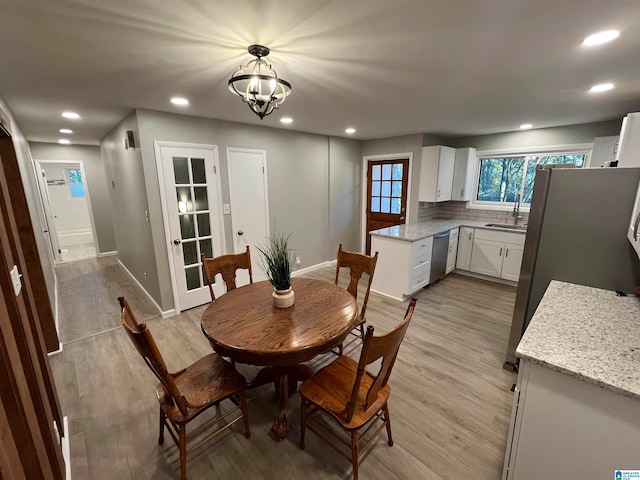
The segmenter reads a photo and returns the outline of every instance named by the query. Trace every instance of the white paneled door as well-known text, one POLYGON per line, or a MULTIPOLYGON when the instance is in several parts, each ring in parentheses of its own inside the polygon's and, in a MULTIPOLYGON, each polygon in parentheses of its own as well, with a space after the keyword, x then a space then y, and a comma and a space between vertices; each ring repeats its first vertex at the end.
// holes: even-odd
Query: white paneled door
MULTIPOLYGON (((269 218, 267 184, 266 152, 261 150, 254 150, 235 148, 227 148, 227 166, 228 170, 231 207, 231 216, 233 233, 234 253, 241 253, 245 251, 247 244, 250 248, 251 252, 253 278, 255 282, 266 279, 260 267, 260 260, 261 256, 256 247, 265 241, 269 234, 269 218)), ((248 274, 243 271, 238 271, 237 286, 248 284, 248 274)))
MULTIPOLYGON (((208 257, 215 257, 224 253, 224 239, 222 223, 222 212, 217 147, 203 148, 185 148, 160 145, 160 152, 163 181, 164 185, 163 212, 167 237, 176 313, 211 301, 207 283, 204 278, 201 263, 201 253, 208 257)), ((219 281, 213 288, 217 296, 225 291, 219 281)))

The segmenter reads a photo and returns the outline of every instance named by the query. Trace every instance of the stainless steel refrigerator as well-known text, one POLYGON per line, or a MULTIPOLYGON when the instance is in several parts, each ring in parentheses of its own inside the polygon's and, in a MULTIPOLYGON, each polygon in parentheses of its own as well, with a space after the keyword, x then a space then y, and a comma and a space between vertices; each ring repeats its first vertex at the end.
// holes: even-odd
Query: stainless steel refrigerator
POLYGON ((519 280, 506 359, 504 368, 514 370, 517 364, 515 350, 540 301, 551 280, 557 280, 615 291, 633 292, 633 287, 640 284, 640 262, 626 236, 640 176, 640 168, 597 168, 577 169, 544 168, 537 170, 519 280))

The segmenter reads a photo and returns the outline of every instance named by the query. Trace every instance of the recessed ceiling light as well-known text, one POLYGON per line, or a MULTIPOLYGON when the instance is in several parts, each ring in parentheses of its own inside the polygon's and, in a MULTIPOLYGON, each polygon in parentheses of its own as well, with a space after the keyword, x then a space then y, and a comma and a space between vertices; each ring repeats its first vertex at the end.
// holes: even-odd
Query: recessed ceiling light
POLYGON ((69 119, 79 119, 80 117, 79 113, 67 111, 62 113, 62 117, 69 119))
POLYGON ((64 129, 60 129, 59 132, 65 134, 73 134, 73 131, 70 129, 62 128, 64 129))
POLYGON ((58 143, 68 145, 66 144, 70 144, 70 140, 66 139, 60 139, 59 138, 58 143))
POLYGON ((601 44, 606 43, 615 39, 620 35, 620 32, 616 30, 607 30, 593 34, 586 37, 582 43, 582 45, 587 46, 592 46, 601 44))
POLYGON ((280 119, 281 123, 286 124, 291 124, 293 121, 293 119, 289 117, 284 117, 280 119))
POLYGON ((172 98, 171 99, 171 103, 181 106, 185 106, 189 105, 189 101, 185 98, 178 97, 174 97, 172 98))
POLYGON ((350 127, 345 129, 345 133, 349 134, 350 135, 355 133, 356 131, 356 129, 352 127, 350 127))
POLYGON ((522 130, 526 130, 531 129, 533 125, 529 123, 521 124, 519 128, 522 130))
POLYGON ((612 83, 602 83, 604 84, 600 84, 592 86, 589 92, 595 93, 602 92, 610 90, 614 88, 614 84, 612 83))

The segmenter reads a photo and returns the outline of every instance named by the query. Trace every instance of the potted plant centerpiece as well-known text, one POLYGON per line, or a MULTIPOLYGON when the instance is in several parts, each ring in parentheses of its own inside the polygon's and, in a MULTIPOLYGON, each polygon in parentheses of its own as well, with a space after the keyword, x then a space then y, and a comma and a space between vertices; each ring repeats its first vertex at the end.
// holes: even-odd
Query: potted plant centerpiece
POLYGON ((261 266, 267 278, 274 288, 272 296, 274 306, 278 308, 287 308, 293 305, 295 296, 292 287, 291 273, 293 269, 294 263, 291 250, 287 247, 291 233, 286 238, 284 234, 275 234, 270 237, 261 245, 257 246, 258 251, 262 254, 261 266))

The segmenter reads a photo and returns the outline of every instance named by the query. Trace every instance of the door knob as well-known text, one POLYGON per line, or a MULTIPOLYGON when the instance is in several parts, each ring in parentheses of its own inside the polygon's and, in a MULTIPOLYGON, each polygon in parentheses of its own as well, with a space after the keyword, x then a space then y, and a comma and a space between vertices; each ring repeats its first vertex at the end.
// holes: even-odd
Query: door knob
POLYGON ((177 239, 174 239, 173 241, 174 245, 179 245, 181 244, 181 240, 177 239))
POLYGON ((240 236, 242 236, 244 232, 241 230, 240 230, 236 233, 240 236))

